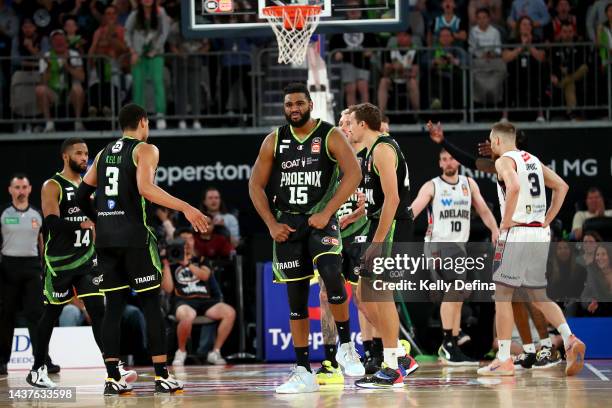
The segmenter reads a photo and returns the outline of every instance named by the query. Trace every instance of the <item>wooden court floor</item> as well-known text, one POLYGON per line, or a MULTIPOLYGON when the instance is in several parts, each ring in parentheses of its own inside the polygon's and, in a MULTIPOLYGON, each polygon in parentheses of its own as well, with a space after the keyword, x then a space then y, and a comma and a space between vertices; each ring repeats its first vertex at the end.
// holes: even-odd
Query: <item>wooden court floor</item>
POLYGON ((390 407, 433 407, 438 408, 489 407, 554 408, 612 407, 612 360, 590 360, 580 375, 567 379, 562 370, 562 366, 540 371, 531 370, 519 372, 513 378, 494 377, 478 378, 474 369, 445 368, 431 363, 421 365, 420 369, 406 379, 406 388, 393 390, 369 390, 357 389, 347 377, 344 386, 323 387, 319 393, 280 396, 274 393, 274 388, 286 377, 289 365, 242 365, 222 367, 206 366, 188 366, 182 369, 175 369, 175 375, 187 383, 182 395, 168 396, 153 395, 152 368, 138 368, 139 378, 131 395, 116 397, 103 397, 102 392, 105 373, 103 369, 64 369, 60 374, 51 376, 62 387, 76 387, 76 402, 59 403, 47 402, 19 402, 9 399, 9 390, 27 386, 25 379, 26 371, 10 371, 8 376, 0 376, 0 406, 73 407, 128 407, 132 408, 157 407, 169 408, 180 407, 252 408, 261 407, 285 407, 294 408, 317 407, 385 408, 390 407))

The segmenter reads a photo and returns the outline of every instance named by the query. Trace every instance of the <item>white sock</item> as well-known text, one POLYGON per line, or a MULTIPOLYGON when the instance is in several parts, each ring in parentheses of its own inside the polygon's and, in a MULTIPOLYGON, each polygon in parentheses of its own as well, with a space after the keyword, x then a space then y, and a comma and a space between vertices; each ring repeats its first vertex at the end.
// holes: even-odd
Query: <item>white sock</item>
POLYGON ((499 359, 502 363, 510 358, 510 356, 511 340, 498 340, 498 344, 499 348, 497 355, 498 361, 499 359))
POLYGON ((543 347, 552 348, 552 341, 549 336, 547 338, 540 340, 540 345, 543 347))
POLYGON ((398 349, 396 348, 384 348, 383 353, 384 361, 387 365, 389 367, 395 370, 399 369, 398 368, 398 358, 397 360, 398 354, 398 349))
POLYGON ((401 343, 399 339, 398 341, 397 348, 397 355, 398 357, 402 357, 406 355, 406 350, 401 343))
POLYGON ((523 350, 526 352, 524 353, 532 353, 532 354, 536 352, 535 345, 532 343, 528 344, 524 344, 523 346, 523 350))
POLYGON ((561 335, 562 336, 564 345, 567 345, 569 341, 569 338, 572 334, 571 330, 567 323, 562 323, 557 329, 561 335))

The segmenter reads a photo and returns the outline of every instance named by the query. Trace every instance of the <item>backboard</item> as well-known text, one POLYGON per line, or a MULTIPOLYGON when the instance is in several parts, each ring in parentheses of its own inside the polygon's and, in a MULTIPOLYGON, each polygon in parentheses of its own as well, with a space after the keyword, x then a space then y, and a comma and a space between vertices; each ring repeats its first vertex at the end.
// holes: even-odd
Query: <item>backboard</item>
POLYGON ((393 32, 406 29, 408 14, 408 0, 181 0, 183 33, 189 38, 249 36, 273 35, 262 13, 263 7, 279 5, 302 4, 320 5, 322 8, 321 19, 316 33, 371 32, 393 32))

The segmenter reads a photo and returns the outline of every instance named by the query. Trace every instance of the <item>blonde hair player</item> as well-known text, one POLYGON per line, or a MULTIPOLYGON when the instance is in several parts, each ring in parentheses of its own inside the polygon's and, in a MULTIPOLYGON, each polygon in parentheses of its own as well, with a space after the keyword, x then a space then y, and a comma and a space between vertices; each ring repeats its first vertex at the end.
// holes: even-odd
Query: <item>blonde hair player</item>
POLYGON ((496 325, 499 347, 496 359, 489 365, 478 370, 478 375, 509 376, 514 375, 514 365, 510 355, 511 336, 514 322, 511 301, 515 288, 525 288, 533 304, 559 332, 563 339, 567 356, 566 375, 571 376, 580 372, 584 364, 585 344, 572 333, 559 306, 546 297, 546 265, 550 236, 550 224, 558 214, 568 190, 568 186, 554 171, 543 165, 537 157, 525 151, 518 150, 516 146, 516 129, 511 123, 498 123, 493 126, 490 136, 491 148, 498 158, 495 163, 499 181, 498 192, 502 214, 501 232, 495 252, 493 281, 496 282, 496 325), (551 204, 548 208, 545 192, 545 186, 552 190, 551 204))

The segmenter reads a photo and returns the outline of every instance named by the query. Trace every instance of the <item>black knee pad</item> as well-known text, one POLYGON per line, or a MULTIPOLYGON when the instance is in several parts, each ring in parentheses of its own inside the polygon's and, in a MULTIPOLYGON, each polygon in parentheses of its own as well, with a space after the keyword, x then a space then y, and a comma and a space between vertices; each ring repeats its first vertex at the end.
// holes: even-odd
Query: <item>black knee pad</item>
POLYGON ((328 254, 319 257, 316 261, 318 273, 323 281, 326 288, 328 303, 331 304, 343 304, 347 299, 347 295, 345 287, 345 281, 341 272, 342 270, 342 261, 340 255, 328 254))
POLYGON ((308 310, 308 301, 310 284, 308 279, 303 279, 303 280, 287 282, 287 291, 290 310, 290 320, 297 320, 306 319, 309 317, 308 310))

